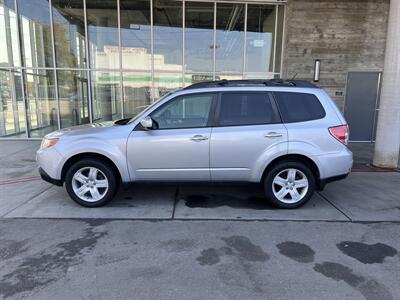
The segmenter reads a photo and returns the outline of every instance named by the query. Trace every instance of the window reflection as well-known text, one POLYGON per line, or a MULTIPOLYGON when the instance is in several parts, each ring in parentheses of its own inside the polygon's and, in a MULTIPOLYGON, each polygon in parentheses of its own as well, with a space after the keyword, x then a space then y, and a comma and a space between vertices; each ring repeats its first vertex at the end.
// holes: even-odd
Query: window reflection
POLYGON ((19 137, 26 137, 25 128, 25 112, 22 94, 21 73, 8 70, 0 70, 0 136, 19 137))
POLYGON ((27 86, 26 97, 29 108, 30 115, 29 113, 30 137, 39 137, 58 129, 57 110, 57 105, 55 95, 55 90, 54 75, 53 71, 45 70, 27 70, 26 79, 27 77, 27 86))
POLYGON ((216 72, 230 72, 243 73, 243 58, 244 36, 244 4, 239 4, 217 3, 216 30, 216 72))
POLYGON ((182 11, 182 1, 177 1, 162 0, 154 2, 153 22, 154 26, 154 69, 162 71, 182 71, 182 20, 183 16, 182 11))
POLYGON ((91 78, 92 82, 92 89, 93 109, 94 121, 105 121, 112 120, 121 119, 122 115, 121 113, 120 76, 120 72, 115 72, 99 71, 97 72, 92 72, 91 78))
POLYGON ((88 82, 86 76, 86 71, 57 71, 58 83, 58 89, 60 105, 61 127, 63 128, 81 124, 89 123, 88 101, 87 94, 88 82))
POLYGON ((274 30, 275 24, 275 6, 269 5, 252 5, 248 5, 247 27, 246 50, 246 72, 255 72, 264 73, 273 71, 272 61, 273 61, 274 30))
POLYGON ((213 34, 214 12, 214 3, 187 2, 185 8, 186 13, 185 18, 185 56, 186 72, 211 72, 213 69, 213 34))
POLYGON ((22 0, 18 0, 18 8, 20 16, 21 31, 22 39, 21 38, 25 66, 30 67, 52 67, 53 65, 51 39, 51 30, 48 1, 44 0, 32 0, 28 1, 22 0))
POLYGON ((151 104, 151 72, 124 72, 123 75, 124 97, 124 117, 131 117, 142 111, 146 107, 151 104))
POLYGON ((283 42, 283 37, 284 17, 284 7, 283 5, 279 5, 278 10, 277 29, 276 46, 275 50, 276 52, 275 67, 274 72, 278 74, 281 70, 281 64, 282 56, 281 58, 283 42))
MULTIPOLYGON (((185 73, 184 78, 184 87, 186 87, 192 84, 207 81, 212 81, 214 77, 212 72, 204 72, 200 73, 194 73, 196 74, 185 73)), ((215 78, 215 80, 219 80, 222 78, 218 75, 216 75, 215 78)))
POLYGON ((117 0, 104 0, 100 1, 96 0, 86 0, 87 12, 88 35, 89 39, 90 57, 91 61, 90 68, 102 68, 117 69, 120 67, 119 62, 119 50, 118 27, 118 23, 117 0))
POLYGON ((172 91, 182 87, 183 86, 182 77, 182 73, 180 72, 155 72, 154 77, 154 99, 156 100, 159 98, 172 91))
POLYGON ((86 67, 85 35, 84 17, 83 4, 82 0, 77 0, 73 1, 67 0, 52 0, 52 8, 56 56, 56 63, 57 67, 69 68, 82 68, 86 67))
POLYGON ((151 40, 150 35, 151 31, 150 12, 150 0, 144 0, 133 1, 127 0, 120 0, 121 31, 122 63, 124 69, 149 70, 151 69, 151 40))
POLYGON ((17 20, 15 12, 14 1, 12 0, 4 0, 0 2, 0 37, 7 49, 1 49, 4 51, 0 51, 0 66, 20 66, 20 54, 18 42, 17 20))

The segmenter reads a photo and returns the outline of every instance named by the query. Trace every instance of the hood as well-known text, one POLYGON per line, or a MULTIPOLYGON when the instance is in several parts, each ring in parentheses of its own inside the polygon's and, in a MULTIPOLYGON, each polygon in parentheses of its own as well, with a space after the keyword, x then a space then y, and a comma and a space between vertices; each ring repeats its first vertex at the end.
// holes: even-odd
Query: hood
POLYGON ((55 131, 47 135, 46 134, 46 138, 59 137, 64 135, 85 134, 89 134, 92 132, 96 132, 105 128, 107 128, 115 126, 114 121, 105 121, 107 122, 102 122, 87 124, 70 127, 55 131))

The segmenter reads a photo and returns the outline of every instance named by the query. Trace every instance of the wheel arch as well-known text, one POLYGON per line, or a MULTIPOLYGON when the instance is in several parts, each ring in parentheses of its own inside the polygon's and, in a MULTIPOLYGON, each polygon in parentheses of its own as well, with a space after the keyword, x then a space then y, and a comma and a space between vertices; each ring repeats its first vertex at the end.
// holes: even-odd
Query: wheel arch
POLYGON ((309 167, 312 172, 314 176, 317 188, 321 188, 320 171, 316 163, 310 158, 304 155, 300 154, 287 154, 278 157, 271 161, 265 168, 260 179, 260 183, 264 181, 265 177, 272 168, 277 164, 283 161, 292 161, 301 162, 305 164, 309 167))
POLYGON ((63 165, 61 172, 61 181, 63 182, 65 181, 65 177, 68 170, 73 164, 83 159, 96 159, 106 163, 112 167, 114 172, 117 176, 117 180, 120 182, 122 179, 121 172, 115 162, 106 156, 105 155, 93 152, 82 152, 84 153, 79 153, 72 156, 67 159, 63 165))

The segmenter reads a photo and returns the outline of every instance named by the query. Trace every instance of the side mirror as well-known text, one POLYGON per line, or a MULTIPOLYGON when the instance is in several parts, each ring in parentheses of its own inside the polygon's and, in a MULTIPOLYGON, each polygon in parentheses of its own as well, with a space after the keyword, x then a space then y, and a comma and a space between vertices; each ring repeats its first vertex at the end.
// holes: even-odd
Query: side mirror
POLYGON ((140 124, 146 129, 152 129, 153 125, 153 121, 150 116, 148 116, 146 117, 140 121, 140 124))

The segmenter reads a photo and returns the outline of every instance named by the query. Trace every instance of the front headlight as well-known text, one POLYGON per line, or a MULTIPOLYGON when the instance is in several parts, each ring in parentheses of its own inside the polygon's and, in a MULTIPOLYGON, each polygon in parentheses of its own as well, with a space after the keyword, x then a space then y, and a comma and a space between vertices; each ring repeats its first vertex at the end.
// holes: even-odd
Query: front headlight
POLYGON ((43 138, 40 148, 40 150, 41 150, 52 147, 53 146, 58 142, 58 138, 43 138))

